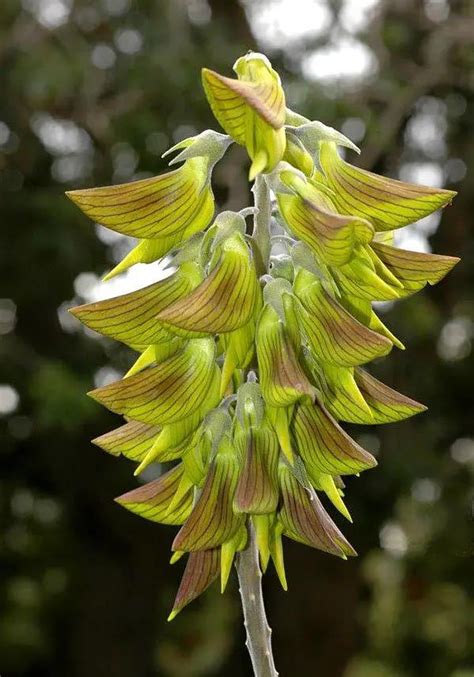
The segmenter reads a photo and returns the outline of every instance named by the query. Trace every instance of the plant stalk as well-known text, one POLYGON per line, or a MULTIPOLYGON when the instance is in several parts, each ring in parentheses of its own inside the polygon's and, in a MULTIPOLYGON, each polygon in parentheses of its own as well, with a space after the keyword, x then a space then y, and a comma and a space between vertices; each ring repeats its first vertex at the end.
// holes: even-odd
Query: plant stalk
MULTIPOLYGON (((239 590, 241 598, 246 634, 246 645, 250 655, 255 677, 278 677, 273 657, 271 642, 272 632, 267 620, 264 604, 262 588, 262 574, 260 569, 258 549, 255 531, 251 521, 249 521, 247 547, 238 554, 236 563, 239 582, 239 590)), ((263 176, 259 175, 256 179, 252 191, 254 195, 254 204, 257 209, 254 218, 254 226, 252 236, 254 248, 258 258, 258 266, 261 274, 267 273, 271 246, 270 234, 271 216, 271 204, 270 193, 263 176)))
POLYGON ((272 631, 268 624, 264 604, 261 581, 262 575, 259 564, 257 543, 254 529, 251 523, 249 529, 249 538, 247 548, 238 554, 237 567, 239 586, 244 618, 244 625, 246 629, 246 645, 250 655, 255 677, 278 677, 272 653, 271 639, 272 631))
POLYGON ((270 192, 262 175, 258 175, 255 180, 252 190, 254 197, 254 204, 257 209, 254 219, 254 226, 252 236, 254 242, 260 256, 263 272, 267 272, 271 246, 271 234, 270 230, 271 218, 271 203, 270 192))

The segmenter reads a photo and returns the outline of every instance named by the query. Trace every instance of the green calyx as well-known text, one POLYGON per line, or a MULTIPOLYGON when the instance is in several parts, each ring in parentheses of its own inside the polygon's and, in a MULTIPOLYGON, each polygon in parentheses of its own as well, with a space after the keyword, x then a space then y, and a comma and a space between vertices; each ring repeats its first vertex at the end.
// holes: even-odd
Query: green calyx
POLYGON ((399 421, 425 410, 424 406, 375 379, 365 365, 403 346, 373 311, 372 301, 396 301, 440 281, 459 260, 454 257, 406 251, 393 246, 392 232, 450 203, 453 191, 412 185, 364 171, 342 159, 337 147, 359 150, 339 131, 287 109, 281 79, 265 56, 252 52, 236 60, 234 79, 203 68, 202 81, 211 109, 225 133, 209 130, 178 143, 163 155, 175 154, 170 172, 122 185, 73 191, 67 194, 90 218, 115 231, 138 239, 136 245, 106 277, 124 273, 131 265, 161 261, 167 276, 143 289, 75 308, 71 312, 90 329, 125 344, 138 355, 122 379, 91 391, 90 396, 126 420, 118 428, 93 440, 105 452, 132 460, 137 475, 152 463, 172 463, 159 477, 115 499, 121 506, 151 521, 181 527, 174 540, 172 562, 186 555, 187 561, 170 620, 219 577, 224 591, 236 556, 247 547, 249 527, 253 528, 263 572, 272 561, 282 586, 287 589, 283 555, 283 536, 345 559, 356 554, 322 504, 320 496, 348 519, 352 519, 344 501, 342 478, 376 467, 376 459, 347 435, 343 423, 370 425, 399 421), (246 148, 250 161, 249 179, 257 179, 255 207, 217 213, 212 186, 212 171, 233 141, 246 148), (252 233, 246 220, 252 214, 256 224, 252 233))

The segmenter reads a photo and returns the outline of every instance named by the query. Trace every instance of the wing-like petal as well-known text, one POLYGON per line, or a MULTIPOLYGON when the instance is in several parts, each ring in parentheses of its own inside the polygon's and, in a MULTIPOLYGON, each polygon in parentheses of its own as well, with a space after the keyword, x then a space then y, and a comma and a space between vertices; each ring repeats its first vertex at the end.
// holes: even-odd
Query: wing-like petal
POLYGON ((181 420, 196 412, 206 398, 211 382, 215 377, 218 368, 214 362, 215 346, 211 339, 194 339, 186 348, 162 363, 121 381, 109 384, 90 392, 90 396, 111 410, 142 422, 154 425, 163 425, 181 420))
POLYGON ((131 511, 149 520, 164 524, 179 525, 183 524, 191 512, 193 496, 191 490, 186 493, 172 511, 168 509, 181 481, 183 474, 183 465, 179 464, 159 478, 127 493, 115 499, 121 505, 131 511))
MULTIPOLYGON (((194 158, 185 162, 179 169, 154 177, 119 185, 71 191, 66 194, 82 211, 95 221, 121 234, 141 238, 157 238, 170 236, 186 229, 203 212, 209 215, 209 197, 212 193, 208 183, 208 162, 206 158, 194 158)), ((201 225, 202 229, 206 227, 212 218, 212 213, 207 223, 201 225)))
POLYGON ((293 419, 293 428, 297 449, 301 457, 307 466, 316 468, 320 473, 326 473, 333 476, 354 474, 377 465, 375 458, 352 439, 320 404, 316 403, 311 406, 298 405, 293 419))
POLYGON ((349 164, 340 157, 334 142, 322 142, 320 148, 320 162, 329 185, 335 191, 334 202, 339 212, 343 214, 358 215, 371 221, 377 231, 393 230, 414 222, 449 204, 456 194, 454 191, 439 189, 407 183, 372 173, 349 164))

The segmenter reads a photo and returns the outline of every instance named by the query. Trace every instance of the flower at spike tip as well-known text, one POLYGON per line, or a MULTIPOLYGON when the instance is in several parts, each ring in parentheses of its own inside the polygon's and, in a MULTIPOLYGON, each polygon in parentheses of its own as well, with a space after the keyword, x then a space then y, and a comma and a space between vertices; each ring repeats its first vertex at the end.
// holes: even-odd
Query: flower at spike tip
POLYGON ((152 463, 170 464, 157 478, 116 498, 119 505, 153 522, 178 526, 171 562, 187 558, 170 620, 218 578, 224 592, 236 557, 247 547, 250 528, 255 534, 262 571, 272 562, 283 587, 287 588, 283 551, 286 538, 345 559, 356 554, 330 513, 334 510, 352 522, 345 496, 345 480, 377 465, 375 458, 348 435, 344 423, 372 425, 399 421, 423 411, 426 407, 375 379, 367 364, 405 347, 379 319, 371 303, 405 298, 441 280, 459 260, 455 257, 407 251, 393 245, 393 232, 451 203, 453 191, 409 184, 363 170, 342 159, 338 147, 358 151, 354 144, 337 130, 287 109, 279 76, 264 55, 249 53, 234 64, 237 80, 203 69, 203 86, 214 115, 228 136, 209 130, 170 149, 181 167, 155 177, 118 186, 73 191, 67 195, 91 218, 114 231, 138 238, 139 243, 108 276, 119 274, 132 265, 167 258, 164 278, 128 294, 71 309, 73 314, 89 328, 136 351, 136 359, 122 379, 91 391, 92 398, 126 419, 120 427, 93 440, 105 452, 131 460, 137 476, 152 463), (233 140, 245 147, 251 159, 250 180, 255 179, 256 209, 244 208, 241 212, 221 211, 216 217, 211 182, 212 170, 233 140), (266 200, 274 195, 273 216, 266 224, 271 258, 266 262, 256 234, 264 209, 257 199, 263 189, 266 200), (275 222, 287 233, 271 238, 275 222), (246 219, 253 212, 255 233, 250 233, 246 219))

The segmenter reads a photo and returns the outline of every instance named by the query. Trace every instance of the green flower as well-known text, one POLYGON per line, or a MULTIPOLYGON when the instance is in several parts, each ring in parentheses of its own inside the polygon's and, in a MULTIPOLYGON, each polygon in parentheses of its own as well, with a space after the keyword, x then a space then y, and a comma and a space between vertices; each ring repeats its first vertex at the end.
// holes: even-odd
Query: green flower
POLYGON ((287 588, 283 556, 283 536, 345 559, 356 554, 319 500, 323 494, 344 517, 352 519, 344 501, 344 479, 376 466, 376 460, 347 434, 340 422, 369 425, 398 421, 425 410, 424 406, 375 379, 364 365, 404 346, 377 317, 371 302, 403 298, 441 280, 459 260, 454 257, 406 251, 393 246, 391 232, 450 203, 454 192, 417 186, 382 177, 348 164, 339 155, 337 146, 359 150, 338 131, 288 110, 279 77, 264 56, 251 53, 235 62, 236 80, 203 69, 203 85, 212 110, 229 137, 210 130, 177 145, 180 168, 157 177, 120 186, 74 191, 68 195, 91 219, 141 241, 109 275, 120 273, 132 264, 169 256, 169 276, 138 291, 71 310, 87 327, 129 346, 138 356, 123 379, 91 391, 90 396, 126 419, 120 427, 93 440, 96 445, 115 456, 123 455, 136 464, 135 475, 154 461, 173 464, 158 478, 115 499, 127 509, 151 521, 180 526, 173 544, 172 562, 188 557, 170 620, 219 577, 224 591, 236 554, 247 546, 249 528, 254 530, 263 572, 272 561, 283 588, 287 588), (246 219, 250 211, 215 213, 210 174, 232 139, 245 146, 251 159, 250 179, 258 176, 254 189, 257 198, 254 235, 249 234, 246 219), (271 248, 270 190, 275 194, 275 217, 288 233, 275 239, 287 249, 284 254, 271 248), (267 266, 262 240, 271 254, 267 266))

